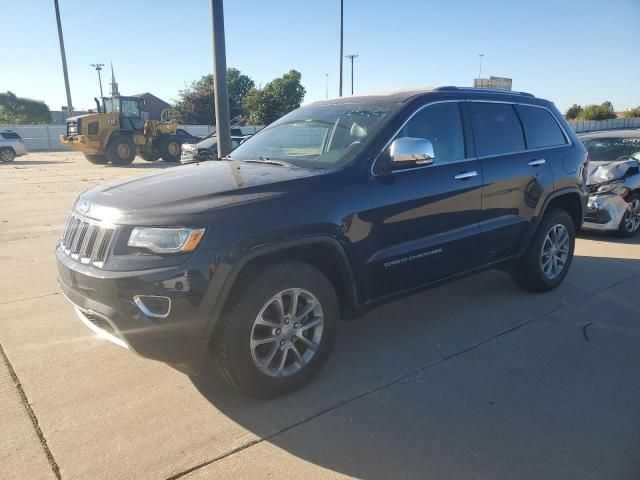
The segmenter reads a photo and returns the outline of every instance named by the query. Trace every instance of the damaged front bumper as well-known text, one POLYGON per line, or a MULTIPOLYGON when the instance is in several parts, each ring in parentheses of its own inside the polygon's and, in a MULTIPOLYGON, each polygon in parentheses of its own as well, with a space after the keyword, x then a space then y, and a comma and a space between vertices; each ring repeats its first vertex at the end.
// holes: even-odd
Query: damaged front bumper
POLYGON ((614 231, 618 230, 628 206, 626 202, 620 195, 612 194, 605 194, 603 195, 593 195, 589 197, 584 221, 583 228, 588 230, 609 231, 614 231))

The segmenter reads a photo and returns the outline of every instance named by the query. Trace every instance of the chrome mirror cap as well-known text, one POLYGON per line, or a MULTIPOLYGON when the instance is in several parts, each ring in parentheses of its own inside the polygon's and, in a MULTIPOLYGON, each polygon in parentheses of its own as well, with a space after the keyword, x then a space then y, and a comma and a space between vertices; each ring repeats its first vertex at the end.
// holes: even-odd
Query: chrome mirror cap
POLYGON ((390 151, 391 161, 394 163, 412 162, 421 165, 427 165, 433 163, 435 159, 433 146, 431 141, 423 138, 404 137, 395 139, 391 144, 390 151))

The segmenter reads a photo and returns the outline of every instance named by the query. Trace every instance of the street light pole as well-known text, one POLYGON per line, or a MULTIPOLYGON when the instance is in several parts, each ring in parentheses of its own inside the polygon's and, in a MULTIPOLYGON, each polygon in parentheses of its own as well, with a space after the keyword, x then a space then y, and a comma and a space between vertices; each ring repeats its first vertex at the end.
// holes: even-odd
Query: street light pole
POLYGON ((339 80, 339 97, 342 97, 343 91, 343 21, 344 5, 343 0, 340 0, 340 57, 339 80))
POLYGON ((354 91, 354 59, 358 57, 358 55, 356 54, 349 54, 351 55, 347 55, 344 57, 350 59, 351 63, 351 94, 353 97, 354 91))
POLYGON ((481 54, 483 53, 479 54, 479 60, 480 58, 479 65, 479 72, 478 79, 480 79, 482 75, 482 63, 484 55, 485 54, 481 54))
POLYGON ((61 56, 65 86, 66 91, 67 103, 68 114, 70 117, 73 113, 73 109, 68 75, 66 57, 60 16, 58 0, 54 0, 54 4, 56 16, 57 25, 59 40, 61 56))
POLYGON ((223 5, 223 0, 211 0, 212 33, 213 49, 214 75, 214 89, 216 132, 218 151, 218 157, 222 158, 228 154, 231 150, 230 120, 226 60, 223 5))
POLYGON ((91 64, 92 67, 94 67, 98 74, 100 90, 100 94, 101 98, 104 98, 103 91, 103 89, 101 79, 101 70, 104 65, 105 64, 91 64))
POLYGON ((327 73, 324 75, 326 76, 325 89, 326 90, 325 95, 326 99, 328 99, 329 93, 328 95, 329 89, 329 74, 327 73))

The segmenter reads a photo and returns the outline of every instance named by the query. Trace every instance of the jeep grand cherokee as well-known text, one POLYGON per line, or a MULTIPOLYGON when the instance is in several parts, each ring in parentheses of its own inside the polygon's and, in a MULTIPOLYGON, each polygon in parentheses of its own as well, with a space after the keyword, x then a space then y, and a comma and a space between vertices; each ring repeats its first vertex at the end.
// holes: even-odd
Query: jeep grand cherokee
POLYGON ((443 87, 432 90, 410 91, 321 101, 295 110, 258 133, 222 160, 180 167, 154 175, 107 184, 81 194, 69 216, 57 252, 60 285, 82 321, 95 332, 143 356, 163 361, 191 375, 204 371, 210 353, 228 383, 258 397, 274 397, 301 387, 319 371, 332 349, 339 319, 352 318, 377 305, 467 274, 495 268, 511 271, 517 284, 537 293, 558 287, 571 267, 576 232, 581 228, 585 206, 586 151, 553 104, 525 93, 443 87))

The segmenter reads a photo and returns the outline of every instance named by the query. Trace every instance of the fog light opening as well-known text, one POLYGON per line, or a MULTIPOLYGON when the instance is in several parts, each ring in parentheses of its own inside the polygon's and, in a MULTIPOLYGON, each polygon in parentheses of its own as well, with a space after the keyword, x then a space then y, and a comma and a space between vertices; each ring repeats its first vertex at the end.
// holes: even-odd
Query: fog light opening
POLYGON ((133 301, 143 314, 149 317, 156 318, 165 318, 169 315, 171 308, 171 298, 163 296, 141 295, 137 295, 133 297, 133 301))

